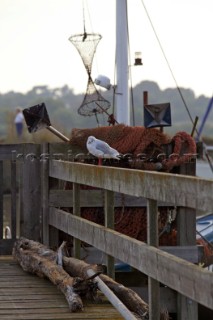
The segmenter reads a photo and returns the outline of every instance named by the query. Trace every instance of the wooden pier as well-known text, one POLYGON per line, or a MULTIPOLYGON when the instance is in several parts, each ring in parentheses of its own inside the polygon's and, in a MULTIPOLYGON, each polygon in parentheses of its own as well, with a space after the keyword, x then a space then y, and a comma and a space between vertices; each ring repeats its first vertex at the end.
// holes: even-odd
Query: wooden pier
MULTIPOLYGON (((12 202, 11 209, 11 220, 12 239, 3 239, 3 215, 0 215, 0 255, 10 254, 19 229, 22 236, 53 246, 59 246, 59 231, 73 238, 73 256, 81 258, 81 245, 82 241, 105 254, 108 273, 111 277, 115 277, 115 260, 117 259, 129 265, 142 274, 148 277, 147 295, 150 311, 149 320, 159 320, 160 312, 162 308, 170 309, 170 299, 162 299, 163 291, 167 291, 167 298, 170 290, 178 319, 198 320, 198 304, 213 311, 213 274, 198 265, 202 260, 202 248, 196 245, 196 209, 205 212, 213 212, 213 180, 202 179, 192 176, 187 176, 187 166, 182 168, 181 174, 173 174, 109 167, 101 167, 75 162, 70 153, 75 151, 69 145, 61 143, 57 146, 52 144, 36 145, 32 144, 0 145, 0 180, 3 180, 4 161, 10 161, 12 202), (118 232, 114 231, 114 208, 120 204, 119 194, 124 194, 132 199, 130 202, 147 206, 147 243, 142 242, 118 232), (158 208, 160 203, 169 204, 177 208, 177 219, 178 245, 174 247, 159 247, 158 240, 158 208), (105 227, 80 217, 81 206, 94 206, 94 200, 80 190, 80 184, 101 189, 101 201, 98 195, 99 190, 94 190, 105 211, 105 227), (72 183, 72 190, 63 190, 63 181, 72 183), (64 207, 72 207, 73 215, 63 210, 64 207), (17 206, 20 213, 20 221, 17 221, 17 206), (19 192, 18 204, 16 200, 17 188, 19 192), (50 182, 54 180, 54 188, 50 182)), ((7 269, 19 281, 25 278, 21 269, 16 265, 3 259, 0 263, 1 270, 5 272, 4 283, 12 286, 16 289, 11 282, 7 269), (19 280, 18 273, 22 275, 19 280)), ((16 304, 17 295, 8 296, 8 312, 12 311, 12 306, 26 306, 27 311, 32 305, 26 290, 27 301, 23 302, 24 295, 16 304)), ((69 314, 62 296, 57 308, 59 313, 61 303, 63 311, 64 319, 72 319, 73 314, 69 314)), ((54 313, 55 318, 41 312, 41 317, 36 319, 57 319, 57 312, 54 313)), ((45 307, 37 310, 51 309, 52 302, 47 303, 37 296, 45 307)), ((33 276, 26 275, 26 281, 34 281, 39 287, 40 279, 35 280, 33 276)), ((0 191, 0 209, 3 213, 3 190, 1 186, 0 191)), ((119 319, 119 315, 109 306, 109 312, 115 312, 111 319, 119 319)), ((74 314, 75 319, 83 319, 83 313, 74 314)), ((104 319, 105 309, 99 319, 104 319)), ((5 315, 3 319, 14 319, 5 315)), ((2 301, 1 312, 5 309, 2 301)), ((53 289, 53 285, 47 284, 49 288, 53 289)), ((102 304, 97 310, 103 310, 102 304)), ((24 319, 16 315, 15 319, 24 319)), ((33 304, 39 302, 34 299, 33 304)), ((7 299, 6 294, 3 299, 7 299)))
POLYGON ((0 320, 30 320, 34 319, 38 320, 43 319, 48 319, 55 320, 74 319, 83 320, 87 319, 96 320, 112 320, 110 319, 121 320, 123 318, 113 306, 103 297, 103 302, 98 304, 85 302, 83 311, 78 313, 71 313, 68 307, 67 302, 64 296, 51 282, 46 279, 42 279, 23 271, 21 267, 11 257, 1 256, 0 261, 0 320))

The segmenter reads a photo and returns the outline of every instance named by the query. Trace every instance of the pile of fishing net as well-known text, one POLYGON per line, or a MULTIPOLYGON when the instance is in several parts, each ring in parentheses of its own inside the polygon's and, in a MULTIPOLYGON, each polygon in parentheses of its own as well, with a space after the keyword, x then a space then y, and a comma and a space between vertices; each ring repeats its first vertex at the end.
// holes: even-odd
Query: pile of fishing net
POLYGON ((87 152, 86 149, 86 143, 88 136, 93 136, 108 143, 112 147, 119 151, 123 155, 123 159, 127 160, 119 163, 121 167, 125 164, 125 166, 138 169, 149 170, 160 170, 166 172, 170 172, 175 167, 179 166, 184 163, 189 162, 196 156, 196 144, 193 138, 187 133, 182 131, 177 133, 172 137, 170 137, 166 134, 155 128, 147 128, 140 126, 133 127, 120 124, 121 125, 99 127, 88 129, 72 129, 70 143, 78 146, 87 152))

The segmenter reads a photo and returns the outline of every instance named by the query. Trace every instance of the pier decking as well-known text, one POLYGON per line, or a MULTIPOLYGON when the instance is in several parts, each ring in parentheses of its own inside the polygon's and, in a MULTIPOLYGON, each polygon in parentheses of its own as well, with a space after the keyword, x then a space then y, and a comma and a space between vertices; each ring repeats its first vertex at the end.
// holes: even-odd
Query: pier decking
POLYGON ((123 318, 113 306, 104 298, 100 304, 84 301, 84 312, 72 313, 69 310, 67 302, 64 296, 49 280, 40 278, 23 271, 21 267, 15 262, 11 256, 2 256, 0 259, 0 320, 10 320, 53 319, 51 320, 58 319, 62 320, 65 319, 76 319, 80 320, 87 319, 110 319, 121 320, 123 318))
POLYGON ((12 238, 8 239, 5 235, 4 230, 6 221, 3 216, 4 202, 4 186, 0 183, 0 257, 0 320, 24 319, 123 319, 116 309, 109 303, 95 304, 84 303, 85 311, 78 313, 70 313, 65 299, 62 293, 48 281, 26 273, 11 259, 4 256, 11 254, 14 242, 21 236, 57 249, 65 238, 73 238, 72 256, 81 260, 81 245, 85 243, 104 254, 107 273, 111 278, 115 278, 115 261, 119 260, 146 276, 145 293, 148 298, 150 320, 160 320, 161 307, 181 319, 194 320, 213 319, 199 316, 198 311, 200 307, 213 311, 213 273, 201 267, 205 261, 202 247, 196 244, 196 211, 207 213, 213 211, 213 180, 199 178, 190 174, 191 163, 185 163, 179 169, 178 174, 147 171, 108 166, 98 166, 76 161, 70 157, 70 145, 60 144, 19 144, 15 145, 0 145, 0 181, 8 181, 11 186, 11 211, 7 221, 11 228, 12 238), (116 230, 115 208, 134 207, 146 207, 146 215, 147 221, 145 231, 147 238, 144 242, 116 230), (176 234, 177 245, 164 247, 159 244, 160 237, 158 220, 159 214, 158 207, 163 205, 175 207, 176 212, 177 236, 176 234), (104 226, 85 218, 81 214, 84 208, 97 208, 103 208, 104 226), (5 178, 5 168, 9 161, 10 178, 5 178), (72 185, 71 189, 64 187, 68 183, 72 185))

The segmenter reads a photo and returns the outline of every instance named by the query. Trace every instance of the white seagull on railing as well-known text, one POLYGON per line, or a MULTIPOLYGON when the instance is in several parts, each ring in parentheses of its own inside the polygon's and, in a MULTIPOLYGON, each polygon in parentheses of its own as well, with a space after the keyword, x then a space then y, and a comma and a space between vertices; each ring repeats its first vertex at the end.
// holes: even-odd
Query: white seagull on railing
POLYGON ((87 144, 86 145, 89 152, 90 153, 99 159, 98 164, 98 165, 102 165, 102 159, 104 158, 111 159, 115 159, 120 160, 120 156, 121 156, 118 151, 111 147, 105 142, 101 140, 97 139, 93 136, 89 136, 87 140, 87 144))

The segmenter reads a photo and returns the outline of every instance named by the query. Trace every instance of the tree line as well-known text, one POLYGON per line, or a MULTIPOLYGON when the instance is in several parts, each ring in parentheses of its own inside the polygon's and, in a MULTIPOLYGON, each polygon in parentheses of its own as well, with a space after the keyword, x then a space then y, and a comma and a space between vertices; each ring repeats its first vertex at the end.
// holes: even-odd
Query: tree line
MULTIPOLYGON (((62 128, 69 133, 74 128, 87 128, 96 127, 97 124, 104 125, 108 125, 108 114, 98 115, 98 123, 95 116, 86 117, 78 114, 78 109, 84 98, 84 94, 75 94, 72 88, 65 85, 64 87, 51 89, 47 86, 36 86, 26 93, 22 93, 11 91, 4 94, 0 94, 0 137, 5 136, 7 131, 8 126, 15 112, 16 107, 26 108, 42 102, 45 102, 50 119, 53 126, 62 128)), ((207 108, 210 98, 203 95, 196 97, 194 92, 190 89, 180 88, 181 94, 177 88, 168 88, 164 90, 160 89, 157 83, 150 81, 144 81, 133 87, 131 93, 131 121, 135 120, 135 125, 143 126, 143 92, 148 91, 148 103, 153 104, 168 102, 171 104, 172 123, 172 127, 164 130, 173 133, 179 131, 184 131, 191 132, 192 128, 192 120, 199 116, 198 127, 199 128, 207 108), (134 118, 133 115, 133 109, 134 111, 134 118)), ((211 136, 213 131, 213 111, 209 116, 202 135, 211 136)), ((111 103, 111 107, 108 111, 109 114, 113 113, 114 108, 113 105, 113 91, 100 91, 103 97, 111 103)))

